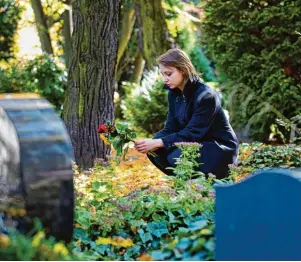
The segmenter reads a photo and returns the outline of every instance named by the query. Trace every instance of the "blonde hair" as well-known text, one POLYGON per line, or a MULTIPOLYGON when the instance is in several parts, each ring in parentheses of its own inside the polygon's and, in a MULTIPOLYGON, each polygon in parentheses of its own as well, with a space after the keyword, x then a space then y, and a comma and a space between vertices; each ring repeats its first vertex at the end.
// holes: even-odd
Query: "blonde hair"
POLYGON ((157 60, 158 64, 160 64, 167 67, 174 67, 183 72, 185 79, 186 77, 186 82, 188 79, 192 82, 199 80, 199 75, 187 54, 182 50, 177 48, 176 48, 168 50, 166 53, 162 54, 164 55, 159 56, 157 60))

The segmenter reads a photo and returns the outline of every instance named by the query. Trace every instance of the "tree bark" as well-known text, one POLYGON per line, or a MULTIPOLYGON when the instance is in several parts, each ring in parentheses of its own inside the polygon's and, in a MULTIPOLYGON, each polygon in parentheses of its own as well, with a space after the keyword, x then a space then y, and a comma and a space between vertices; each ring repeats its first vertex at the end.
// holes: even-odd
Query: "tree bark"
POLYGON ((65 10, 63 14, 62 13, 63 23, 63 28, 64 46, 64 53, 66 68, 69 69, 71 54, 71 47, 72 49, 71 40, 71 31, 70 10, 71 6, 69 6, 70 8, 65 10))
POLYGON ((125 51, 131 36, 135 21, 134 10, 134 8, 132 4, 125 4, 122 11, 122 15, 121 28, 119 36, 119 46, 118 50, 117 59, 116 69, 117 69, 120 61, 125 51))
POLYGON ((98 125, 104 123, 108 120, 113 121, 114 105, 113 101, 114 87, 114 75, 116 59, 118 47, 118 31, 120 0, 100 0, 96 1, 84 0, 73 0, 73 19, 72 50, 71 60, 68 78, 68 86, 64 108, 64 119, 72 141, 76 163, 83 168, 88 168, 93 166, 95 158, 105 158, 111 149, 103 143, 98 136, 97 129, 98 125))
POLYGON ((138 45, 146 62, 146 68, 150 70, 154 64, 155 66, 157 56, 167 51, 169 47, 168 40, 168 34, 167 27, 165 19, 164 10, 163 11, 161 0, 135 0, 135 13, 138 25, 138 45))
POLYGON ((135 65, 134 71, 131 77, 130 81, 139 84, 140 82, 144 67, 145 61, 143 58, 142 54, 139 52, 136 57, 134 67, 135 65))
POLYGON ((41 44, 42 51, 47 53, 49 54, 53 54, 53 50, 49 33, 48 27, 42 5, 40 0, 31 0, 31 5, 33 9, 35 17, 37 29, 41 44))

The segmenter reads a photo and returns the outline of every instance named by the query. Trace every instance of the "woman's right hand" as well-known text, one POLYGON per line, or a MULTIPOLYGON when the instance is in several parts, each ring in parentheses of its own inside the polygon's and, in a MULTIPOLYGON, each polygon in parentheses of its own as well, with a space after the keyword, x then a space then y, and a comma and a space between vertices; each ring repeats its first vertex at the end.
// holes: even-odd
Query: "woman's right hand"
POLYGON ((139 141, 135 142, 135 149, 139 152, 144 154, 148 152, 156 149, 162 147, 164 147, 164 145, 161 139, 146 139, 139 141))

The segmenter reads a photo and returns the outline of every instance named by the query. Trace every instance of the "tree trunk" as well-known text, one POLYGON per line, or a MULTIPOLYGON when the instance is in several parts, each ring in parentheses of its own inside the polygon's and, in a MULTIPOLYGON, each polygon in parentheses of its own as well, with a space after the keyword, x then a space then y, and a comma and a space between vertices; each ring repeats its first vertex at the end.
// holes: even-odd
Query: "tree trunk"
POLYGON ((114 87, 114 73, 117 53, 118 37, 118 29, 120 0, 100 0, 96 1, 84 0, 73 0, 73 19, 72 50, 71 60, 68 78, 68 88, 64 108, 64 119, 71 138, 75 156, 75 161, 80 167, 87 168, 92 167, 94 162, 95 158, 106 158, 106 155, 110 153, 110 148, 103 143, 98 136, 97 129, 98 125, 104 123, 108 120, 113 121, 114 105, 113 101, 114 87))
POLYGON ((37 29, 41 44, 42 51, 47 53, 49 54, 53 54, 53 50, 50 37, 45 15, 43 11, 43 8, 40 0, 31 0, 31 5, 33 9, 35 17, 37 29))
POLYGON ((168 34, 167 27, 165 19, 164 11, 162 7, 161 0, 135 0, 135 12, 139 30, 138 33, 138 44, 141 51, 146 62, 147 69, 151 69, 154 64, 156 64, 156 60, 157 56, 167 51, 169 47, 168 40, 168 34))
POLYGON ((71 28, 70 13, 71 13, 69 9, 72 7, 70 5, 70 8, 65 10, 63 14, 62 13, 63 23, 63 28, 64 46, 64 53, 66 68, 69 69, 70 60, 71 56, 71 47, 72 49, 71 40, 71 28))
POLYGON ((131 77, 130 81, 135 83, 139 84, 140 82, 144 67, 145 61, 143 58, 143 57, 140 52, 139 52, 136 58, 135 57, 135 62, 134 67, 135 65, 134 71, 131 77))
POLYGON ((117 70, 120 60, 122 57, 130 39, 135 21, 134 10, 134 8, 132 4, 125 4, 122 11, 122 15, 121 28, 119 36, 119 47, 118 49, 117 60, 116 68, 117 70))

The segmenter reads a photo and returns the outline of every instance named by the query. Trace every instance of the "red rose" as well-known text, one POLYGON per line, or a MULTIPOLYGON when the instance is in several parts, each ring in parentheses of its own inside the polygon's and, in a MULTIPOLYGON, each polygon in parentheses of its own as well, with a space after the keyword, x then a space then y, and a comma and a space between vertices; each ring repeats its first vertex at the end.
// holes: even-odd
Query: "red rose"
POLYGON ((104 124, 100 124, 102 125, 99 125, 98 129, 98 133, 106 133, 107 131, 107 126, 104 124))

